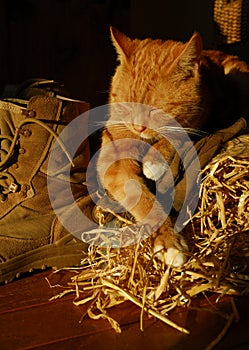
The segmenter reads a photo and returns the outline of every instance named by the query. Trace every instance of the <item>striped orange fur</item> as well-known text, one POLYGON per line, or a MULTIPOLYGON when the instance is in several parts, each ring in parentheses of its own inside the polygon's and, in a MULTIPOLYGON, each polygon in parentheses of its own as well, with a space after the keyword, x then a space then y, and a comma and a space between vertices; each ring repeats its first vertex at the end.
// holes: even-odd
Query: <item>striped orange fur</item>
MULTIPOLYGON (((97 166, 101 182, 112 198, 119 202, 130 196, 130 203, 137 192, 135 187, 125 188, 126 182, 132 179, 140 184, 142 191, 139 201, 130 209, 129 199, 125 202, 127 207, 138 223, 148 214, 154 204, 156 208, 154 217, 147 223, 153 227, 164 214, 164 209, 148 188, 145 179, 146 175, 143 167, 136 159, 143 151, 134 140, 143 140, 159 150, 167 162, 171 161, 175 151, 172 145, 157 132, 157 127, 162 124, 163 115, 157 112, 162 111, 174 118, 183 128, 201 129, 207 131, 227 126, 235 118, 246 115, 249 110, 249 70, 247 65, 236 57, 216 51, 203 50, 201 36, 195 32, 188 42, 184 43, 171 40, 166 41, 149 39, 141 40, 136 39, 132 40, 112 27, 111 36, 118 55, 119 64, 111 82, 109 99, 110 105, 110 116, 106 127, 102 135, 102 145, 97 166), (129 139, 125 145, 112 147, 112 140, 129 139), (113 103, 121 103, 122 113, 112 106, 113 103), (122 106, 122 102, 134 103, 134 108, 122 106), (123 154, 131 154, 131 159, 121 159, 123 154), (109 144, 109 148, 104 147, 109 144)), ((155 251, 162 247, 171 252, 166 259, 167 264, 176 254, 173 265, 180 266, 184 261, 184 252, 187 248, 183 238, 173 232, 171 222, 168 217, 155 232, 155 251)), ((145 152, 143 165, 145 161, 158 169, 160 175, 162 173, 159 160, 149 157, 145 152)))

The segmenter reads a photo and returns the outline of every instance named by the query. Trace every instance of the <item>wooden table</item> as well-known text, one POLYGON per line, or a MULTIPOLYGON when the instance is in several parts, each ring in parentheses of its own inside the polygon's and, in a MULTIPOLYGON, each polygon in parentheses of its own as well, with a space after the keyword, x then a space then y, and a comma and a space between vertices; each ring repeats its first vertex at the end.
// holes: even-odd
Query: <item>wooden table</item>
MULTIPOLYGON (((31 349, 65 349, 118 350, 146 349, 157 350, 201 350, 206 348, 219 334, 227 323, 226 315, 230 314, 232 308, 231 297, 223 297, 218 304, 211 305, 207 298, 201 298, 195 301, 196 305, 193 309, 179 308, 170 314, 170 318, 182 326, 190 329, 190 335, 185 335, 153 318, 144 317, 144 333, 139 330, 139 309, 128 301, 110 310, 111 315, 121 324, 122 333, 117 335, 106 320, 92 320, 86 317, 81 321, 86 310, 85 306, 73 306, 74 295, 69 295, 49 302, 51 297, 62 291, 60 287, 50 288, 45 278, 51 274, 51 270, 30 275, 9 284, 0 286, 0 350, 31 349)), ((219 344, 213 349, 218 350, 224 349, 243 350, 249 349, 249 299, 246 297, 234 299, 240 315, 240 321, 234 321, 219 344)), ((211 295, 209 299, 213 302, 218 295, 211 295)))

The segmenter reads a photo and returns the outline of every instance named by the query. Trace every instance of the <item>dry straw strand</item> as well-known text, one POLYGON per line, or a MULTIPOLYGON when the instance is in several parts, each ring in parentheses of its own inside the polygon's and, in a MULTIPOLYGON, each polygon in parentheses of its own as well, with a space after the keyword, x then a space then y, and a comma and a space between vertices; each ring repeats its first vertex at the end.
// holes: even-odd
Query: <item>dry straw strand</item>
MULTIPOLYGON (((180 268, 168 267, 154 257, 152 242, 150 238, 140 241, 136 239, 142 232, 134 229, 127 236, 128 229, 124 225, 132 222, 126 217, 114 217, 116 213, 100 210, 101 224, 99 228, 90 233, 91 242, 87 256, 82 259, 82 268, 75 270, 76 274, 68 285, 69 289, 56 297, 61 297, 65 294, 75 291, 76 297, 74 304, 79 305, 89 303, 88 316, 96 319, 103 318, 107 320, 116 332, 121 332, 121 326, 107 314, 107 309, 128 300, 140 308, 140 329, 144 330, 145 314, 151 315, 179 331, 187 334, 189 330, 174 323, 170 318, 170 312, 177 307, 188 307, 197 296, 212 292, 218 293, 221 297, 226 294, 235 295, 245 295, 249 289, 249 161, 249 157, 236 158, 228 153, 224 152, 215 156, 202 172, 202 181, 200 191, 200 202, 197 210, 184 231, 189 237, 190 252, 186 263, 180 268), (115 228, 111 229, 105 226, 104 218, 111 213, 117 224, 115 228), (116 249, 110 248, 113 239, 116 243, 126 242, 125 248, 116 249), (102 247, 97 244, 100 238, 105 242, 106 247, 102 247), (103 238, 107 232, 109 238, 103 238)), ((233 309, 222 332, 208 349, 218 342, 225 333, 234 319, 239 317, 233 309)))

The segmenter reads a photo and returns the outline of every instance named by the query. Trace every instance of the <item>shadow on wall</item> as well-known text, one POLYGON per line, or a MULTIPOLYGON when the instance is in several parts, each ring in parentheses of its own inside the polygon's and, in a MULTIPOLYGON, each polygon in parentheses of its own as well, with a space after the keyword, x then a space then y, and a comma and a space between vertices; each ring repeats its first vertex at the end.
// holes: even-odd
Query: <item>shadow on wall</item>
MULTIPOLYGON (((205 48, 214 48, 213 2, 209 0, 192 0, 184 1, 160 0, 56 0, 0 0, 0 29, 2 34, 1 41, 2 49, 0 55, 1 72, 0 83, 1 92, 6 85, 18 84, 29 78, 45 78, 52 79, 65 84, 72 97, 89 101, 92 107, 107 103, 110 80, 116 65, 116 54, 111 43, 109 31, 110 24, 132 37, 143 38, 147 37, 187 41, 194 31, 198 31, 202 36, 205 48)), ((237 52, 239 47, 234 47, 232 54, 237 52)), ((223 48, 228 52, 231 46, 223 48)))
POLYGON ((93 106, 105 103, 107 98, 110 77, 113 73, 116 60, 115 53, 111 44, 109 30, 109 23, 119 26, 125 31, 129 26, 129 1, 111 0, 94 1, 78 0, 45 0, 41 1, 33 0, 0 0, 1 31, 3 35, 2 48, 0 60, 3 74, 1 74, 0 87, 2 92, 6 84, 18 84, 27 79, 34 78, 48 78, 64 83, 72 97, 87 100, 93 106))

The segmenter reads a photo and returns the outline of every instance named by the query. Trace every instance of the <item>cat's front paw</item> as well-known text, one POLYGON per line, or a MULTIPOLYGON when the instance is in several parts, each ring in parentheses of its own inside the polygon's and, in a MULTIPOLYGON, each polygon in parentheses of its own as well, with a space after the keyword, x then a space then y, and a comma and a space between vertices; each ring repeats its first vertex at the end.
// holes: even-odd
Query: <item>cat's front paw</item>
POLYGON ((178 250, 177 248, 172 247, 168 248, 166 252, 165 251, 165 247, 162 245, 157 245, 155 246, 154 247, 154 253, 157 259, 161 260, 161 261, 166 263, 166 265, 169 265, 177 268, 182 266, 185 263, 186 259, 186 258, 183 252, 178 250))
POLYGON ((156 238, 154 242, 154 251, 155 257, 159 260, 163 262, 167 265, 177 268, 181 267, 186 261, 186 256, 185 254, 187 250, 188 252, 188 247, 184 239, 180 235, 174 234, 175 245, 173 242, 169 246, 169 242, 165 239, 165 237, 160 236, 156 237, 156 238))
POLYGON ((148 160, 143 163, 143 173, 147 178, 152 180, 155 181, 159 180, 165 173, 168 167, 166 163, 154 163, 149 160, 148 160))

